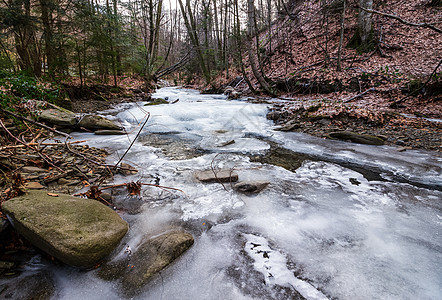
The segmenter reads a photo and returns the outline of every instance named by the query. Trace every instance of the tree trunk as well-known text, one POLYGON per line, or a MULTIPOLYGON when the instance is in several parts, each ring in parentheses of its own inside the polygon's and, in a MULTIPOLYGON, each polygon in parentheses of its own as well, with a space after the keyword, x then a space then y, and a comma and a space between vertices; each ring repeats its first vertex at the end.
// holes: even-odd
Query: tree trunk
POLYGON ((196 53, 197 51, 197 56, 205 79, 207 84, 211 83, 211 76, 206 64, 206 61, 202 51, 197 33, 197 29, 193 14, 191 8, 190 0, 186 0, 186 7, 184 7, 182 0, 178 0, 183 17, 185 25, 187 29, 189 37, 193 46, 194 46, 196 53), (187 13, 186 11, 187 8, 187 13))
MULTIPOLYGON (((370 42, 370 38, 372 29, 372 13, 370 13, 361 9, 359 10, 358 19, 358 31, 361 42, 361 45, 365 45, 370 42)), ((373 9, 373 0, 360 0, 359 3, 360 7, 371 10, 373 9)))
POLYGON ((240 29, 239 8, 238 4, 238 0, 234 0, 234 36, 236 41, 237 47, 237 51, 238 61, 240 65, 242 75, 252 93, 255 93, 255 90, 252 84, 248 78, 245 70, 243 61, 242 60, 242 43, 240 29))
POLYGON ((40 0, 41 14, 41 19, 43 26, 43 38, 45 45, 45 53, 48 71, 49 75, 52 76, 54 75, 55 67, 55 57, 53 39, 53 31, 51 27, 51 23, 52 15, 51 8, 53 5, 50 0, 40 0))
POLYGON ((262 74, 257 61, 256 54, 253 50, 253 46, 252 41, 255 36, 255 11, 254 0, 247 0, 248 8, 248 30, 247 47, 251 68, 254 75, 263 89, 270 94, 275 95, 271 87, 262 74))
POLYGON ((342 47, 344 34, 345 20, 346 2, 346 0, 343 0, 343 5, 341 19, 340 39, 338 50, 337 70, 337 71, 341 71, 341 61, 342 47))
POLYGON ((16 46, 16 50, 19 58, 18 61, 21 70, 27 71, 38 77, 41 76, 41 70, 42 66, 41 61, 40 51, 38 47, 34 26, 31 15, 31 6, 29 0, 25 0, 17 4, 18 3, 11 3, 11 7, 15 10, 14 13, 23 18, 26 22, 22 23, 18 23, 13 26, 14 36, 16 46))

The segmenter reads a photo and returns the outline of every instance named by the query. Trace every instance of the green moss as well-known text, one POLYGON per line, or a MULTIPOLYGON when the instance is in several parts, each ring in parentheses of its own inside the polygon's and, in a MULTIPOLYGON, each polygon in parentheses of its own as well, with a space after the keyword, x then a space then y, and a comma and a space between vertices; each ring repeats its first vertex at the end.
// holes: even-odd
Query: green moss
POLYGON ((375 40, 374 38, 374 34, 373 27, 370 32, 368 40, 364 43, 363 44, 360 36, 359 29, 356 29, 355 33, 346 46, 348 48, 354 49, 356 50, 358 54, 360 54, 368 52, 375 50, 377 45, 375 40))
POLYGON ((408 92, 410 93, 414 93, 412 92, 418 91, 422 89, 424 84, 421 80, 417 79, 412 79, 414 80, 410 80, 408 84, 408 92))

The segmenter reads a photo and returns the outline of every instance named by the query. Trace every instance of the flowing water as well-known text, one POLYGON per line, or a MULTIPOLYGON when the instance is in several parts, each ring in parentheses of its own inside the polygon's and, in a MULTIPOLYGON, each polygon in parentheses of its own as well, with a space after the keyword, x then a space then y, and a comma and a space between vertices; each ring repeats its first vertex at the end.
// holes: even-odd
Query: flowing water
MULTIPOLYGON (((75 135, 76 139, 88 139, 88 145, 109 148, 113 153, 108 162, 114 164, 125 151, 149 111, 149 121, 124 161, 137 167, 140 173, 126 177, 115 177, 115 183, 135 181, 158 184, 182 190, 171 193, 154 187, 143 187, 140 198, 122 195, 116 200, 131 228, 122 243, 128 244, 134 252, 144 236, 159 234, 178 226, 193 234, 196 244, 156 277, 134 299, 303 299, 442 299, 442 241, 441 236, 442 156, 434 152, 414 151, 398 152, 395 148, 368 146, 321 139, 301 134, 274 131, 272 123, 266 119, 267 105, 251 104, 244 101, 227 101, 223 95, 201 95, 195 91, 175 88, 162 88, 155 95, 176 103, 151 106, 128 104, 103 113, 121 122, 131 134, 127 136, 98 136, 84 133, 75 135), (267 180, 271 184, 259 194, 247 195, 234 192, 229 184, 202 183, 194 178, 194 171, 233 167, 241 180, 267 180), (290 150, 291 155, 302 157, 300 166, 294 173, 276 165, 257 162, 256 158, 269 152, 275 145, 290 150)), ((55 299, 121 299, 118 283, 103 281, 96 276, 96 271, 84 272, 38 260, 29 266, 30 270, 48 268, 53 277, 56 289, 55 299)), ((123 246, 116 256, 125 255, 123 246)))

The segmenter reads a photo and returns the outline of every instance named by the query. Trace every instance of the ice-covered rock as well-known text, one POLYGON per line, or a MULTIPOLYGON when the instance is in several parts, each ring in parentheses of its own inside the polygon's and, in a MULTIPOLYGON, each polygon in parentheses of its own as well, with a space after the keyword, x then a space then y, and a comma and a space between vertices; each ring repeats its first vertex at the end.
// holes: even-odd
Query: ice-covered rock
POLYGON ((19 197, 4 202, 2 206, 4 212, 18 232, 26 238, 34 245, 65 263, 76 267, 85 268, 91 267, 102 260, 113 251, 128 230, 128 225, 116 212, 95 200, 78 198, 60 193, 57 197, 50 196, 44 191, 33 190, 19 197))
POLYGON ((146 285, 150 279, 167 266, 193 245, 194 241, 192 235, 181 231, 172 231, 153 238, 145 240, 133 253, 131 248, 127 247, 125 251, 126 258, 103 266, 99 271, 99 276, 106 280, 112 280, 119 279, 123 287, 123 292, 129 296, 136 295, 141 291, 142 287, 146 285))

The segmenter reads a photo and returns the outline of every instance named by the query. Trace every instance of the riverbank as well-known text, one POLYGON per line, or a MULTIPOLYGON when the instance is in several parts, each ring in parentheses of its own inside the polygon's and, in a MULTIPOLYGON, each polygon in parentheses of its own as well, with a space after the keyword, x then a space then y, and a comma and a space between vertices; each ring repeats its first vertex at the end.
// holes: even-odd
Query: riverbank
MULTIPOLYGON (((407 109, 396 110, 390 109, 382 102, 368 104, 364 103, 347 103, 334 99, 323 98, 324 95, 315 95, 315 97, 303 97, 296 100, 274 102, 266 118, 273 120, 276 125, 280 125, 279 130, 300 132, 323 138, 330 138, 330 132, 344 131, 380 137, 386 145, 398 147, 399 152, 409 149, 420 149, 438 151, 442 151, 442 120, 440 114, 431 114, 429 118, 416 110, 413 112, 411 103, 407 109)), ((428 111, 437 112, 437 107, 441 105, 436 100, 432 107, 423 105, 420 112, 428 111)))

